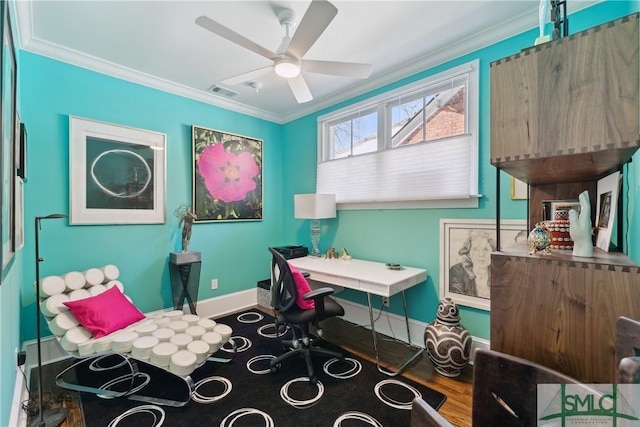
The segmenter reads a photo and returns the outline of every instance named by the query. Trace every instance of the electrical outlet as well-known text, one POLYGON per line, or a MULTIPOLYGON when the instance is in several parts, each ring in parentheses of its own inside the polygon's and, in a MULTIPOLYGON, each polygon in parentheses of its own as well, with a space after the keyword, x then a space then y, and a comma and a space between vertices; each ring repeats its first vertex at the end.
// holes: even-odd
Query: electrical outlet
POLYGON ((17 351, 16 349, 17 359, 17 366, 23 366, 26 362, 26 352, 24 351, 17 351))
POLYGON ((214 290, 218 289, 218 279, 212 279, 211 282, 211 289, 214 290))
POLYGON ((382 298, 382 302, 384 307, 389 307, 390 305, 390 301, 389 297, 383 296, 382 298))

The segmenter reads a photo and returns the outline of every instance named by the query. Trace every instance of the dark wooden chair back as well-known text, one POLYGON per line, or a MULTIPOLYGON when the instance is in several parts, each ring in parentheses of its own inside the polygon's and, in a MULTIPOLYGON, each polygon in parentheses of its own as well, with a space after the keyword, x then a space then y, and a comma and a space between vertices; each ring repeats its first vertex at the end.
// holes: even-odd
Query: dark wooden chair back
POLYGON ((623 316, 618 318, 616 325, 617 334, 616 341, 616 365, 618 368, 618 373, 617 382, 621 384, 624 383, 631 383, 635 384, 640 383, 640 322, 623 316))
POLYGON ((489 350, 477 349, 474 356, 473 393, 472 426, 477 427, 509 426, 514 427, 532 427, 537 425, 537 384, 580 384, 576 379, 536 363, 517 357, 489 350))

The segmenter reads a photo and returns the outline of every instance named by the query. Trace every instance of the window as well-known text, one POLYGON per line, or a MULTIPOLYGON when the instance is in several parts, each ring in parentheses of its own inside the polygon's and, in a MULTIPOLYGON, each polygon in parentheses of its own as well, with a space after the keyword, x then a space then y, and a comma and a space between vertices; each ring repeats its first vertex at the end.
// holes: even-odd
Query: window
POLYGON ((478 183, 478 60, 439 74, 318 118, 318 133, 319 158, 317 170, 317 193, 334 193, 341 209, 436 207, 477 207, 478 183))

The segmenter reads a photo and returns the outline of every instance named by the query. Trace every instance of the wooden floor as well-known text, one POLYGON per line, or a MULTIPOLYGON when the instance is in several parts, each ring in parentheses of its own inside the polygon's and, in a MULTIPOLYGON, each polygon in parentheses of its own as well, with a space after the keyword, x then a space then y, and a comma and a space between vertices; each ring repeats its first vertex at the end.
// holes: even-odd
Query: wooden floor
MULTIPOLYGON (((471 427, 472 381, 472 366, 467 366, 457 378, 448 378, 437 373, 427 355, 424 351, 421 357, 408 367, 402 374, 408 378, 447 395, 447 400, 438 412, 442 415, 451 423, 459 427, 471 427)), ((375 362, 371 330, 351 324, 341 319, 326 319, 323 323, 324 339, 342 347, 348 351, 375 362)), ((401 342, 394 340, 386 336, 378 334, 377 338, 380 365, 392 370, 402 365, 416 350, 401 342)))
MULTIPOLYGON (((403 375, 417 382, 421 383, 446 395, 447 399, 439 411, 449 422, 459 427, 471 427, 471 390, 472 370, 471 366, 466 367, 458 378, 448 378, 438 374, 424 351, 422 356, 406 369, 403 375)), ((348 351, 375 362, 371 331, 338 318, 328 319, 323 322, 324 339, 342 347, 348 351)), ((79 398, 76 392, 60 389, 55 384, 55 378, 44 377, 44 397, 59 402, 52 404, 53 408, 59 404, 69 409, 69 415, 61 427, 83 427, 82 416, 79 405, 79 398)), ((377 341, 381 366, 391 369, 398 367, 413 354, 416 350, 403 343, 379 334, 377 341)), ((271 310, 266 310, 261 307, 255 307, 268 314, 272 314, 271 310)), ((35 394, 38 387, 32 387, 35 394)))

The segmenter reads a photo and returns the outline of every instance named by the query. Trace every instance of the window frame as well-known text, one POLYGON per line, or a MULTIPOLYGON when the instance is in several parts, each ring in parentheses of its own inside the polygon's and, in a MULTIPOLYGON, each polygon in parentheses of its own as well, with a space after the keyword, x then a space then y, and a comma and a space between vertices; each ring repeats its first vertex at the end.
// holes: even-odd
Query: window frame
MULTIPOLYGON (((474 60, 380 94, 368 99, 317 117, 317 154, 318 164, 346 158, 344 157, 330 158, 333 154, 333 142, 330 137, 330 127, 347 120, 353 120, 364 113, 368 114, 374 111, 378 114, 377 126, 378 148, 377 152, 355 155, 351 154, 347 157, 355 157, 377 153, 388 149, 395 150, 403 146, 393 147, 391 109, 398 104, 398 100, 404 97, 415 99, 439 92, 448 86, 455 86, 464 81, 466 102, 465 109, 466 135, 470 135, 472 139, 471 145, 470 178, 469 196, 464 198, 446 199, 382 201, 374 202, 338 202, 338 208, 343 210, 352 209, 398 209, 409 208, 478 207, 479 189, 479 116, 480 112, 479 97, 479 59, 474 60)), ((428 144, 441 139, 430 141, 422 141, 417 144, 428 144)))

